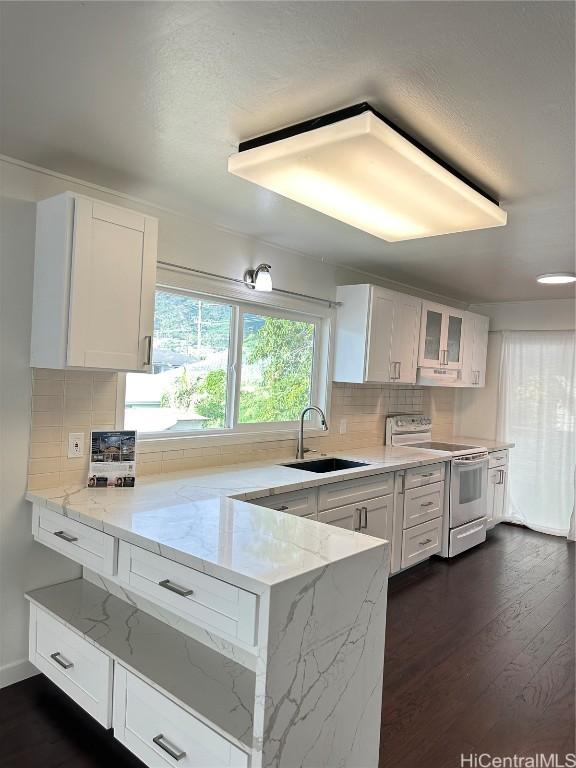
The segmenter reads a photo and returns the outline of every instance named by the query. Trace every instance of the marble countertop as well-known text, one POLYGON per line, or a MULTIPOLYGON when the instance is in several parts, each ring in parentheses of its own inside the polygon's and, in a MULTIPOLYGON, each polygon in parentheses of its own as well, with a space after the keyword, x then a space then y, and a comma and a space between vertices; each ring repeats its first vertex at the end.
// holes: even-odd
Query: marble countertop
POLYGON ((387 546, 382 540, 251 504, 249 499, 438 462, 450 458, 449 454, 438 451, 379 446, 328 454, 368 462, 369 466, 319 474, 275 464, 247 464, 150 476, 139 478, 134 489, 102 489, 77 486, 28 491, 25 497, 30 501, 134 544, 223 579, 234 578, 235 583, 258 592, 271 585, 376 547, 387 546))

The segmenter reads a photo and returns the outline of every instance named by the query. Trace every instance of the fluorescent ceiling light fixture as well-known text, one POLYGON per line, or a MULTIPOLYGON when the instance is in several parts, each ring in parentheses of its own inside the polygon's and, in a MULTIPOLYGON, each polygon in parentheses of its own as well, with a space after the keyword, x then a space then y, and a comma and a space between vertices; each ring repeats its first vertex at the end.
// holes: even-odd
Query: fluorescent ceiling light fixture
POLYGON ((257 290, 255 291, 269 292, 273 289, 270 264, 261 264, 254 270, 248 269, 244 274, 244 281, 248 287, 257 290))
POLYGON ((380 115, 365 102, 240 144, 238 152, 228 159, 229 172, 387 241, 392 242, 506 225, 507 215, 493 198, 380 115))
POLYGON ((541 275, 537 277, 537 282, 544 284, 566 284, 576 282, 576 274, 565 272, 558 273, 550 273, 541 275))

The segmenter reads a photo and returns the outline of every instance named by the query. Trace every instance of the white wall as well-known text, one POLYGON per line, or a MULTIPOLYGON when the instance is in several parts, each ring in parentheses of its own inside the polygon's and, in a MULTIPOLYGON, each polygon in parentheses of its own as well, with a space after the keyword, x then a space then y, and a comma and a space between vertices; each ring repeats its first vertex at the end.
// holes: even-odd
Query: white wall
POLYGON ((31 372, 29 366, 35 215, 35 207, 31 202, 2 198, 0 208, 0 529, 0 687, 34 672, 27 662, 27 606, 23 591, 46 584, 47 577, 55 582, 74 577, 79 571, 78 567, 47 549, 31 541, 31 506, 22 498, 26 488, 31 395, 31 372))
POLYGON ((502 330, 525 330, 529 331, 548 330, 567 330, 575 328, 575 302, 571 300, 540 300, 538 301, 483 304, 471 306, 470 310, 490 317, 490 329, 488 347, 486 384, 485 388, 476 390, 468 389, 457 390, 455 404, 454 425, 455 433, 463 436, 496 438, 498 395, 502 338, 502 330))

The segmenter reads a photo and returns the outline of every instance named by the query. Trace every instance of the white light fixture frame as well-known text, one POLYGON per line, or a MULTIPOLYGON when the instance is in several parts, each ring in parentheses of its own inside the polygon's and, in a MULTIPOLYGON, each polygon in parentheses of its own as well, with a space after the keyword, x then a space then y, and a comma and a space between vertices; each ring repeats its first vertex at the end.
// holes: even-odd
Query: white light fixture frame
POLYGON ((576 274, 568 272, 559 272, 555 273, 548 273, 537 276, 537 281, 542 284, 555 285, 562 285, 576 282, 576 274))
POLYGON ((507 215, 496 200, 474 183, 385 118, 366 102, 241 143, 238 152, 228 159, 229 172, 385 240, 392 242, 506 225, 507 215))

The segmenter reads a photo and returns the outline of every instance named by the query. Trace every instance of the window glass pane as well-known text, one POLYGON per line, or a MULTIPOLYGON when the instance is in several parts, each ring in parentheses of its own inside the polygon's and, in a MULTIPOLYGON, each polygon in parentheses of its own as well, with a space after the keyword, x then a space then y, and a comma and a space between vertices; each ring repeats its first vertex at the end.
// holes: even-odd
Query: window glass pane
POLYGON ((243 317, 243 329, 242 366, 238 423, 277 422, 297 420, 302 409, 310 403, 313 361, 315 327, 313 323, 247 313, 243 317))
POLYGON ((442 314, 434 311, 428 310, 427 314, 426 325, 425 350, 424 355, 427 360, 439 360, 440 356, 441 331, 442 321, 442 314))
POLYGON ((153 357, 153 374, 128 374, 126 378, 126 397, 125 428, 148 432, 175 432, 224 427, 226 423, 228 367, 232 310, 231 306, 164 291, 156 291, 153 357))
POLYGON ((460 317, 450 316, 449 318, 447 346, 448 350, 448 362, 458 363, 460 359, 460 346, 461 338, 462 320, 460 317))

